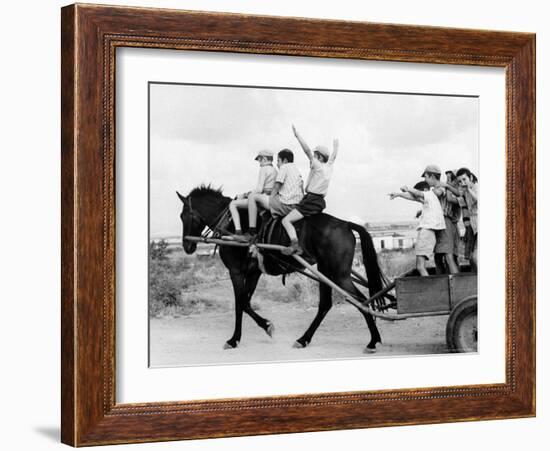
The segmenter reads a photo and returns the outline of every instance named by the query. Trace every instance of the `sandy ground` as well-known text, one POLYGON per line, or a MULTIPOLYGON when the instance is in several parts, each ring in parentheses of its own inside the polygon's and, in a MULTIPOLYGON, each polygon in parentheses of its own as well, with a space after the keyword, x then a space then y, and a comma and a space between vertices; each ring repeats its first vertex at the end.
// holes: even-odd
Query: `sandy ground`
MULTIPOLYGON (((317 331, 310 345, 304 349, 294 349, 291 344, 305 332, 316 312, 316 308, 263 300, 257 309, 259 314, 272 321, 275 326, 275 338, 271 338, 248 317, 244 314, 242 339, 238 349, 224 350, 223 345, 232 335, 234 324, 234 311, 223 313, 205 313, 173 318, 154 318, 150 320, 150 363, 151 367, 257 362, 347 358, 368 358, 373 355, 362 353, 371 336, 362 315, 353 307, 347 304, 335 304, 317 331)), ((377 321, 383 343, 378 345, 376 356, 439 354, 448 352, 445 341, 446 315, 437 317, 417 318, 397 322, 377 321)))

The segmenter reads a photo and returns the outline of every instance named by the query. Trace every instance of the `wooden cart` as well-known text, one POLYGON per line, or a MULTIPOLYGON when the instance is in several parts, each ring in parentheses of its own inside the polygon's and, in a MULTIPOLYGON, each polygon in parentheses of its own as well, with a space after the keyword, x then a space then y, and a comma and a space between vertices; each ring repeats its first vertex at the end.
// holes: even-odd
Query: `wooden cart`
MULTIPOLYGON (((367 311, 376 317, 389 321, 404 320, 409 318, 445 315, 449 316, 446 327, 446 339, 449 350, 453 352, 477 352, 478 333, 477 308, 477 273, 471 273, 467 267, 462 268, 462 272, 453 275, 449 274, 441 275, 418 276, 415 269, 397 278, 381 291, 362 301, 339 287, 298 256, 294 256, 298 261, 317 277, 319 281, 325 283, 343 295, 345 299, 363 311, 367 311)), ((354 270, 353 274, 354 284, 368 288, 368 281, 354 270)))
POLYGON ((408 317, 415 316, 449 315, 446 328, 446 338, 449 349, 455 352, 477 352, 477 274, 469 272, 464 272, 453 275, 434 275, 426 277, 410 276, 396 279, 396 315, 408 317))

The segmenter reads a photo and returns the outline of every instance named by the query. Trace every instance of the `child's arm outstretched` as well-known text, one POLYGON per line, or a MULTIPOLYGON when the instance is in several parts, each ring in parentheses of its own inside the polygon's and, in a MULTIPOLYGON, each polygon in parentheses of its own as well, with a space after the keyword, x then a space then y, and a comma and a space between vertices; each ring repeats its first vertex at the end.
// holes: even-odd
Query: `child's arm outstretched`
POLYGON ((301 136, 296 129, 294 125, 292 125, 292 129, 294 134, 301 146, 309 160, 312 161, 313 159, 313 154, 310 148, 301 136))
POLYGON ((441 183, 441 187, 445 188, 454 195, 457 196, 461 196, 460 190, 456 187, 448 183, 441 183))
POLYGON ((339 148, 339 141, 336 137, 333 141, 333 151, 329 158, 328 162, 332 164, 335 160, 337 156, 339 148))
POLYGON ((400 192, 391 192, 393 193, 389 193, 390 200, 392 200, 398 197, 408 200, 417 202, 421 201, 410 193, 400 192))
POLYGON ((415 200, 422 202, 424 199, 424 192, 416 189, 414 188, 410 188, 406 186, 402 186, 400 189, 403 193, 407 193, 415 197, 415 200))

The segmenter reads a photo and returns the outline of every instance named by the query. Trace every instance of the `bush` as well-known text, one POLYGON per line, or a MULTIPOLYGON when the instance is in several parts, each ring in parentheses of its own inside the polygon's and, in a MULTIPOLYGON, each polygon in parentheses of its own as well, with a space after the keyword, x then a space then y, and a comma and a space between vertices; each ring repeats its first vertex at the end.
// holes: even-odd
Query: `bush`
POLYGON ((229 279, 227 270, 219 258, 198 259, 194 256, 187 256, 180 252, 169 253, 162 239, 159 243, 152 242, 150 246, 149 283, 149 316, 166 315, 187 315, 208 310, 226 310, 233 307, 228 300, 232 300, 232 291, 217 296, 210 293, 206 294, 204 289, 229 279))
POLYGON ((149 247, 149 254, 151 259, 154 260, 165 261, 168 257, 168 244, 163 238, 159 241, 151 241, 149 247))
POLYGON ((181 304, 181 291, 188 286, 181 275, 173 272, 170 265, 166 259, 161 260, 151 259, 149 269, 149 314, 154 316, 160 314, 167 307, 172 307, 172 310, 176 310, 181 304))

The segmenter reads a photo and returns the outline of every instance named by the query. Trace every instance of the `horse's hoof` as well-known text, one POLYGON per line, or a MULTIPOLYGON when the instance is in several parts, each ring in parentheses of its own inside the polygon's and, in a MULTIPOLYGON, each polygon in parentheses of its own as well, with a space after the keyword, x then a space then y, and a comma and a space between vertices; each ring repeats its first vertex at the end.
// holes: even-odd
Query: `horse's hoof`
POLYGON ((375 347, 373 348, 368 347, 370 346, 366 346, 363 352, 366 354, 373 354, 377 352, 377 349, 375 347))
POLYGON ((273 324, 271 323, 269 323, 266 329, 266 333, 267 333, 269 337, 273 338, 275 330, 275 328, 273 324))
POLYGON ((292 347, 297 349, 301 349, 306 347, 307 345, 302 343, 298 341, 295 341, 292 347))
POLYGON ((233 349, 237 348, 238 344, 238 342, 235 343, 235 345, 230 344, 232 343, 226 342, 223 347, 224 350, 233 349))

